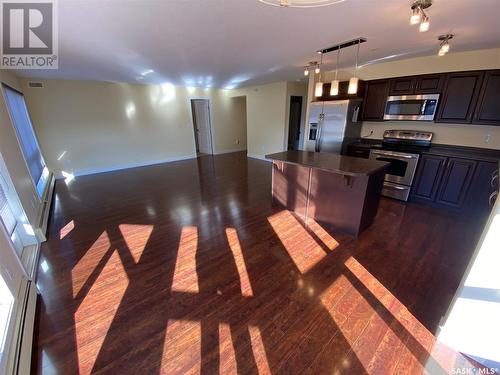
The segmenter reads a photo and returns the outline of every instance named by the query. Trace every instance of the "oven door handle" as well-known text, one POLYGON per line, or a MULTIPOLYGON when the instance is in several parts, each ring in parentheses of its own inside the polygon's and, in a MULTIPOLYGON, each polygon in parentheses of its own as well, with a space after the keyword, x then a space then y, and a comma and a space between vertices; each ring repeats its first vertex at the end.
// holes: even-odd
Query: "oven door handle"
POLYGON ((393 185, 385 185, 382 187, 394 190, 408 190, 409 188, 410 187, 405 187, 393 185))
POLYGON ((393 157, 397 158, 412 159, 416 159, 417 157, 418 156, 410 155, 403 155, 390 152, 386 152, 373 150, 372 152, 377 155, 393 157))

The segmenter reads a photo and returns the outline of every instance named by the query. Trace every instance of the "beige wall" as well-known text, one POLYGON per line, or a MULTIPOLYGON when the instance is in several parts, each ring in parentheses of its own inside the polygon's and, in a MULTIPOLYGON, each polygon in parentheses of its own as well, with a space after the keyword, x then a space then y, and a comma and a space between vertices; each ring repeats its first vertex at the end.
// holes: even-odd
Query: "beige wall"
MULTIPOLYGON (((500 69, 500 48, 492 49, 454 53, 449 53, 442 57, 435 55, 387 62, 363 66, 359 71, 360 78, 367 80, 421 74, 471 70, 500 69)), ((384 122, 363 122, 362 135, 369 134, 373 129, 373 134, 370 138, 381 139, 385 129, 411 129, 429 131, 433 132, 436 137, 432 140, 436 143, 496 149, 500 149, 500 127, 462 124, 450 124, 427 122, 419 122, 388 121, 384 122)), ((342 69, 340 76, 342 80, 348 80, 351 73, 342 69)), ((325 72, 322 77, 326 82, 332 78, 334 72, 325 72)))
POLYGON ((245 141, 242 133, 245 124, 240 123, 242 107, 232 108, 233 100, 227 90, 218 90, 187 87, 176 87, 168 84, 162 85, 149 85, 84 81, 52 80, 42 81, 44 85, 43 89, 28 88, 27 80, 22 81, 27 102, 41 146, 49 168, 60 177, 62 171, 79 175, 195 157, 195 150, 190 99, 206 98, 210 100, 211 115, 213 130, 214 152, 229 152, 244 149, 245 141))
MULTIPOLYGON (((38 213, 41 207, 41 201, 37 194, 35 186, 30 174, 19 144, 15 130, 12 125, 2 92, 0 103, 0 151, 4 160, 10 176, 27 217, 31 225, 35 226, 37 221, 38 213)), ((19 80, 13 74, 9 73, 4 70, 0 70, 0 81, 18 90, 22 90, 19 80)))
POLYGON ((241 88, 243 89, 232 90, 232 96, 246 96, 247 122, 247 141, 248 157, 264 158, 266 154, 283 151, 285 143, 285 132, 287 119, 286 108, 286 104, 287 82, 278 82, 265 85, 241 88))

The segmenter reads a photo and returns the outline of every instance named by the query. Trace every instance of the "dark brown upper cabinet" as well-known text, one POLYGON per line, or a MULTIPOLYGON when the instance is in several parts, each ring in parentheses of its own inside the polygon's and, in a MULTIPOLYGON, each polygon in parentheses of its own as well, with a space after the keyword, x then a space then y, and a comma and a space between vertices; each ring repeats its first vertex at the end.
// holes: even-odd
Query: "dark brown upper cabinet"
POLYGON ((394 95, 410 95, 414 94, 416 79, 415 77, 404 77, 402 78, 390 79, 390 86, 389 95, 393 96, 394 95))
POLYGON ((476 108, 472 122, 477 124, 496 125, 500 125, 500 70, 495 70, 493 71, 487 71, 484 75, 484 80, 480 92, 476 108))
POLYGON ((364 100, 363 103, 363 120, 368 121, 383 121, 384 114, 387 97, 389 93, 390 80, 374 80, 366 83, 364 100))
POLYGON ((414 89, 415 94, 430 94, 441 93, 444 84, 445 78, 445 74, 431 74, 427 75, 423 75, 416 78, 415 87, 415 91, 414 89))
POLYGON ((471 71, 472 72, 448 73, 442 96, 440 100, 439 109, 435 121, 446 123, 471 123, 485 72, 471 71))

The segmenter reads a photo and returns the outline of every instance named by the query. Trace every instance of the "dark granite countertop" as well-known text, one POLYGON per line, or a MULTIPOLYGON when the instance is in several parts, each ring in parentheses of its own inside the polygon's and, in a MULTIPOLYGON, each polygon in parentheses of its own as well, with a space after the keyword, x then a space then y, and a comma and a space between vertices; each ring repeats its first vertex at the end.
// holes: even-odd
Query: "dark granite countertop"
MULTIPOLYGON (((451 157, 457 157, 466 158, 483 161, 498 162, 500 161, 500 150, 472 147, 450 145, 438 144, 432 144, 430 148, 422 151, 423 154, 429 154, 446 156, 451 157)), ((382 147, 382 140, 366 139, 360 139, 349 144, 357 147, 376 148, 382 147)))
POLYGON ((266 155, 266 158, 269 159, 319 169, 350 176, 359 176, 370 175, 384 169, 389 163, 372 160, 340 155, 332 153, 322 153, 306 151, 287 151, 266 155))

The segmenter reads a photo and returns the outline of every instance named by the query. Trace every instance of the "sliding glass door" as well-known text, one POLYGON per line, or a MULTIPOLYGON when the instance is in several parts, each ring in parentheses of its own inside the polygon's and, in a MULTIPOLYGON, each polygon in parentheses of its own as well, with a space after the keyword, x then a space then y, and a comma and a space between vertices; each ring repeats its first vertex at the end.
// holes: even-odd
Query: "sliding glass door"
POLYGON ((3 374, 9 373, 15 360, 13 357, 15 353, 16 335, 16 322, 18 307, 23 303, 22 299, 24 295, 22 289, 26 284, 27 277, 16 253, 2 220, 0 220, 0 373, 3 374))

